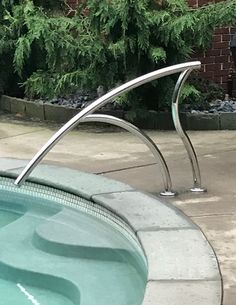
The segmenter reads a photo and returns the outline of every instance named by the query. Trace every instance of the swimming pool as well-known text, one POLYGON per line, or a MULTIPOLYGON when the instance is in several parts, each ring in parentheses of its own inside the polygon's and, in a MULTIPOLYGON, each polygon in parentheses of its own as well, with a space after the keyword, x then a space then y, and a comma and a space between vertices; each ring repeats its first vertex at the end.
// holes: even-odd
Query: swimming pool
POLYGON ((126 223, 110 211, 94 203, 73 194, 55 188, 28 182, 20 189, 14 185, 12 178, 0 177, 0 289, 0 305, 25 305, 29 304, 40 305, 71 305, 75 304, 88 305, 111 305, 137 305, 142 304, 147 280, 147 266, 146 259, 137 237, 126 223))

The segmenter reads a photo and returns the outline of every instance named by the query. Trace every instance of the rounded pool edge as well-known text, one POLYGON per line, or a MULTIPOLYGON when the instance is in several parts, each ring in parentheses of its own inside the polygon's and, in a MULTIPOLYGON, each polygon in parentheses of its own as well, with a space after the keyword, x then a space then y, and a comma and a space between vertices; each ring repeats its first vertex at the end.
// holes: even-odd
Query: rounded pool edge
MULTIPOLYGON (((146 255, 149 267, 146 291, 143 305, 186 305, 190 304, 197 305, 220 305, 222 301, 222 281, 217 259, 213 250, 203 233, 192 221, 176 208, 156 197, 137 191, 125 184, 99 176, 85 173, 66 168, 46 165, 39 165, 31 175, 29 181, 35 182, 60 189, 81 196, 107 208, 119 216, 128 223, 135 232, 139 239, 146 255)), ((16 177, 25 165, 27 161, 1 158, 0 163, 0 176, 16 177)))

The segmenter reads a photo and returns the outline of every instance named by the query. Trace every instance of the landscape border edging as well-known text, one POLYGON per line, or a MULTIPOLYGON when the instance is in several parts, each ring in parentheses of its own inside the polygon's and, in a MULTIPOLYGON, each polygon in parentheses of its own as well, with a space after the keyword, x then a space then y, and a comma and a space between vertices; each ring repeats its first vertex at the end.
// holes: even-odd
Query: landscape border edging
MULTIPOLYGON (((37 118, 42 121, 52 121, 58 123, 64 123, 66 122, 80 111, 80 109, 68 108, 63 106, 44 103, 37 103, 23 99, 2 95, 0 99, 0 110, 13 114, 21 113, 23 117, 37 118)), ((229 112, 209 113, 184 113, 180 112, 180 118, 182 125, 185 130, 236 130, 236 113, 229 112)), ((174 130, 174 126, 171 113, 165 112, 148 111, 147 115, 141 118, 134 118, 134 124, 143 129, 166 130, 174 130)), ((129 120, 129 113, 122 110, 115 110, 101 109, 95 113, 112 115, 119 118, 129 120)))

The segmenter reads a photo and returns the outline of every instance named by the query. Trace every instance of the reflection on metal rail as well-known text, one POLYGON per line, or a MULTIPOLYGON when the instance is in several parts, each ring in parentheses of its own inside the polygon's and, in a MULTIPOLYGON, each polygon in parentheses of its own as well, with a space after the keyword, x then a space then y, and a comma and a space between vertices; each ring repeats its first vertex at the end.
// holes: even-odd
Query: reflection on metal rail
POLYGON ((201 185, 201 178, 199 165, 195 150, 194 149, 192 144, 188 136, 181 126, 179 115, 179 109, 178 109, 181 90, 190 73, 192 72, 192 69, 187 69, 181 73, 176 84, 173 95, 172 100, 172 116, 173 120, 176 130, 182 141, 185 147, 188 154, 192 169, 193 177, 193 186, 191 189, 192 192, 202 192, 207 191, 201 185))
POLYGON ((151 138, 138 128, 132 124, 121 119, 108 115, 88 115, 88 116, 84 118, 81 122, 101 122, 115 125, 125 129, 131 133, 135 135, 146 144, 154 156, 158 163, 160 163, 163 177, 164 187, 164 191, 159 194, 162 196, 174 196, 175 194, 176 193, 172 191, 172 184, 170 174, 167 165, 163 156, 158 148, 151 138))
MULTIPOLYGON (((183 84, 188 75, 186 71, 190 72, 195 69, 199 69, 201 67, 201 63, 198 61, 194 61, 196 62, 191 62, 172 66, 155 71, 144 75, 128 82, 114 89, 98 99, 92 103, 87 107, 81 111, 70 120, 56 133, 52 136, 49 140, 39 151, 27 165, 22 172, 18 177, 15 182, 16 185, 20 185, 27 179, 30 174, 39 163, 44 157, 68 132, 74 128, 83 120, 90 114, 91 114, 95 111, 114 99, 116 97, 135 88, 154 80, 159 79, 159 78, 177 73, 184 72, 180 75, 185 75, 184 79, 180 77, 180 78, 176 86, 173 101, 176 97, 175 105, 176 103, 176 110, 178 110, 178 104, 179 94, 183 84)), ((175 125, 178 133, 182 139, 181 131, 182 130, 178 115, 174 109, 173 112, 173 117, 175 121, 175 125)), ((188 141, 184 142, 187 151, 190 151, 189 156, 192 165, 193 163, 192 157, 196 155, 189 139, 188 141)), ((194 166, 192 170, 195 170, 194 166)), ((201 181, 199 179, 198 183, 201 181)), ((198 185, 200 190, 200 185, 198 185)), ((194 186, 196 186, 196 182, 194 186)))

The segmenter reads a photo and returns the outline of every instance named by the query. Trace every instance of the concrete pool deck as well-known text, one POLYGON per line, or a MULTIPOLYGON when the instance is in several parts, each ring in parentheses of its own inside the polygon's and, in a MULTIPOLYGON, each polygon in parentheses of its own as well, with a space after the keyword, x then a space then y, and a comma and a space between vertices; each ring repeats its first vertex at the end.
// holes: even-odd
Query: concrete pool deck
MULTIPOLYGON (((192 178, 188 160, 182 145, 175 132, 159 132, 151 131, 147 132, 159 146, 169 165, 173 180, 174 189, 180 193, 176 198, 166 200, 179 208, 193 220, 196 224, 200 226, 215 250, 219 259, 224 281, 224 305, 234 305, 236 297, 236 247, 235 243, 236 237, 236 191, 235 187, 236 175, 236 131, 188 132, 198 154, 202 172, 203 184, 208 188, 208 193, 199 195, 186 192, 192 185, 192 178)), ((135 188, 155 194, 162 190, 162 182, 159 167, 155 165, 151 154, 147 151, 146 147, 131 135, 123 132, 114 132, 110 129, 96 128, 83 128, 82 132, 77 130, 70 133, 63 141, 58 144, 45 160, 51 163, 102 175, 127 183, 135 188)), ((54 125, 50 126, 31 122, 23 122, 11 120, 1 117, 0 130, 0 157, 9 157, 23 159, 29 159, 59 127, 54 125)))

